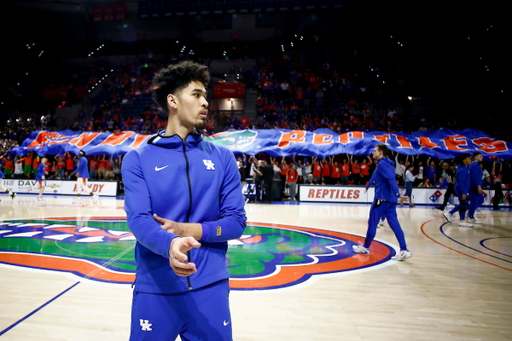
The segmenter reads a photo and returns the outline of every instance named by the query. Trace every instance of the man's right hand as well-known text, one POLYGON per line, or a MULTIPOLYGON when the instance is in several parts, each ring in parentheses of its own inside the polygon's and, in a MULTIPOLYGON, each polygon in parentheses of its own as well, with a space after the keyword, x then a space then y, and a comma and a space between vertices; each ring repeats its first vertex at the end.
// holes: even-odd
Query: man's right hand
POLYGON ((194 263, 187 262, 188 258, 186 254, 189 250, 193 248, 197 248, 202 245, 192 237, 187 237, 179 238, 173 238, 169 250, 169 259, 170 265, 173 270, 178 276, 185 277, 189 276, 197 271, 196 267, 194 263))

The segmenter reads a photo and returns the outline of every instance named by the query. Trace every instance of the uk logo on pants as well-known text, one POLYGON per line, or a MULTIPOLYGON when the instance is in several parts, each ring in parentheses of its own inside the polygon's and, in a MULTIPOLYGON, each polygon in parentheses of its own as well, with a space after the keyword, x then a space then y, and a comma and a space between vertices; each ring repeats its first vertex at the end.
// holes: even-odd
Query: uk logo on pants
POLYGON ((140 324, 143 332, 144 331, 152 331, 152 324, 148 322, 150 321, 148 320, 146 320, 140 319, 140 324))

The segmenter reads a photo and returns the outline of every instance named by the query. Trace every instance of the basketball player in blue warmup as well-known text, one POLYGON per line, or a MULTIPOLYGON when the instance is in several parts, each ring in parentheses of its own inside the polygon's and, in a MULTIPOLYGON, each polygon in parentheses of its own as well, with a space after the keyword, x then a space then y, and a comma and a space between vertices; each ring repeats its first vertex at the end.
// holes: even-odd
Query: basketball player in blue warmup
POLYGON ((240 238, 246 226, 246 217, 238 167, 233 152, 204 140, 199 132, 206 127, 207 113, 206 87, 210 79, 208 67, 188 61, 166 67, 156 74, 153 80, 153 100, 168 113, 168 124, 165 130, 151 137, 146 144, 126 154, 123 161, 122 174, 125 187, 125 208, 129 227, 137 240, 135 251, 137 270, 132 303, 131 332, 130 340, 174 340, 179 334, 182 340, 232 340, 232 326, 229 304, 229 274, 226 264, 227 240, 240 238))
POLYGON ((89 177, 89 173, 88 160, 85 151, 80 150, 78 155, 79 159, 79 163, 76 170, 72 172, 72 174, 76 173, 77 179, 77 199, 72 203, 77 204, 82 204, 81 198, 81 194, 82 190, 93 197, 94 203, 97 203, 99 198, 87 185, 87 180, 89 177))
POLYGON ((354 253, 370 254, 369 248, 376 234, 377 226, 381 217, 386 217, 389 225, 393 231, 399 243, 400 248, 400 252, 391 259, 396 260, 403 260, 412 256, 407 249, 405 238, 397 217, 396 210, 398 199, 408 201, 409 197, 400 195, 398 186, 395 177, 395 169, 394 162, 388 158, 389 150, 385 144, 380 144, 374 147, 373 158, 378 164, 364 192, 367 193, 369 187, 375 182, 375 198, 370 210, 367 233, 364 245, 352 245, 354 253))
POLYGON ((482 186, 481 188, 483 174, 480 163, 483 159, 482 153, 476 151, 473 155, 473 161, 470 167, 470 193, 469 195, 470 201, 467 220, 471 224, 481 224, 480 220, 476 219, 474 215, 477 208, 481 206, 484 200, 482 186))
POLYGON ((36 173, 36 181, 39 183, 40 189, 38 197, 38 201, 42 201, 44 200, 42 197, 45 187, 44 183, 45 179, 45 174, 46 174, 45 170, 45 166, 47 161, 47 158, 43 156, 41 159, 41 161, 38 166, 36 173))
POLYGON ((471 163, 471 158, 469 154, 465 154, 459 157, 460 159, 459 166, 456 171, 456 182, 454 188, 454 190, 459 200, 459 204, 453 208, 450 212, 443 213, 443 215, 447 221, 447 222, 451 223, 451 215, 458 211, 459 212, 460 220, 458 225, 464 227, 470 227, 474 226, 465 221, 465 214, 467 209, 469 196, 470 184, 470 170, 469 166, 471 163))

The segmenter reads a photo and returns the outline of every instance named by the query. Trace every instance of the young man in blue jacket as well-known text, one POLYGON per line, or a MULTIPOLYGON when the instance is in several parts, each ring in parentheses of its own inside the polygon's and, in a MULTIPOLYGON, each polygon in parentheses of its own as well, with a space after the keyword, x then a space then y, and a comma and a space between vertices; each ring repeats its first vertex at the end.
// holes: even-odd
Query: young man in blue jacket
POLYGON ((369 187, 375 182, 375 198, 370 210, 366 239, 364 245, 353 245, 353 251, 357 253, 370 254, 369 248, 376 234, 377 226, 381 217, 387 218, 389 225, 393 231, 399 243, 400 248, 400 252, 391 259, 396 260, 403 260, 412 256, 407 249, 405 238, 397 217, 396 210, 398 199, 407 201, 411 198, 400 195, 395 176, 395 166, 393 161, 388 158, 389 150, 387 146, 383 144, 375 145, 373 153, 373 159, 377 161, 377 167, 373 173, 371 178, 364 192, 367 193, 369 187))
POLYGON ((135 251, 137 271, 133 296, 130 340, 174 340, 179 334, 183 340, 232 340, 232 325, 229 306, 229 274, 226 264, 227 240, 240 238, 246 226, 246 217, 238 167, 233 152, 204 140, 198 132, 206 127, 207 119, 206 87, 210 80, 208 67, 188 61, 164 68, 153 77, 153 100, 168 113, 168 124, 165 130, 150 138, 146 144, 126 154, 122 167, 122 174, 125 187, 125 208, 129 227, 137 241, 135 251))
POLYGON ((483 159, 482 153, 476 151, 473 155, 473 161, 469 168, 470 168, 470 188, 469 197, 470 201, 467 220, 471 224, 481 224, 480 220, 476 219, 474 215, 477 208, 481 206, 484 200, 483 194, 482 183, 483 172, 480 163, 483 159))
POLYGON ((458 225, 464 227, 470 227, 474 226, 465 221, 465 216, 468 204, 469 199, 470 181, 470 170, 469 166, 471 163, 471 158, 469 154, 465 154, 460 157, 459 166, 456 171, 456 180, 454 190, 459 200, 459 204, 453 208, 450 212, 443 213, 444 218, 451 224, 451 215, 458 211, 459 212, 460 220, 458 225))
POLYGON ((81 198, 81 194, 82 190, 93 197, 94 203, 97 203, 99 198, 97 194, 93 193, 90 187, 87 186, 87 179, 89 179, 89 173, 88 160, 85 151, 80 150, 78 157, 79 159, 79 163, 76 170, 70 174, 76 174, 77 178, 77 199, 72 203, 77 204, 82 204, 81 198))
POLYGON ((40 188, 39 194, 38 197, 38 201, 42 201, 44 200, 42 196, 45 188, 45 183, 44 185, 46 170, 45 172, 45 167, 46 163, 48 160, 44 155, 41 159, 41 161, 38 166, 35 177, 39 184, 40 188))

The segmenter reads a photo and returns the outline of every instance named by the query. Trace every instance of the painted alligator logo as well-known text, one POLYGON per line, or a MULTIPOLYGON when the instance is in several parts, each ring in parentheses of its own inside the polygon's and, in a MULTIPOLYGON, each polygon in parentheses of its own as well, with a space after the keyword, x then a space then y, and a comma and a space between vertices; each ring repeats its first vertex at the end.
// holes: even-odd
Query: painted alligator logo
MULTIPOLYGON (((364 237, 345 233, 304 227, 263 223, 248 223, 245 233, 240 239, 230 241, 227 256, 227 265, 231 275, 230 284, 233 290, 264 290, 282 288, 304 283, 314 276, 350 271, 375 266, 386 262, 396 253, 392 247, 377 241, 372 244, 370 255, 355 254, 352 250, 352 245, 364 242, 364 237)), ((0 222, 0 262, 5 264, 71 273, 86 279, 111 283, 130 284, 134 281, 136 268, 134 256, 135 238, 127 227, 126 218, 114 217, 93 217, 80 221, 76 217, 18 220, 0 222)))
POLYGON ((215 134, 209 137, 204 137, 205 140, 213 142, 215 144, 220 145, 226 147, 231 150, 236 149, 240 149, 244 148, 248 146, 255 141, 258 134, 258 131, 248 130, 243 131, 227 132, 223 132, 215 134))

